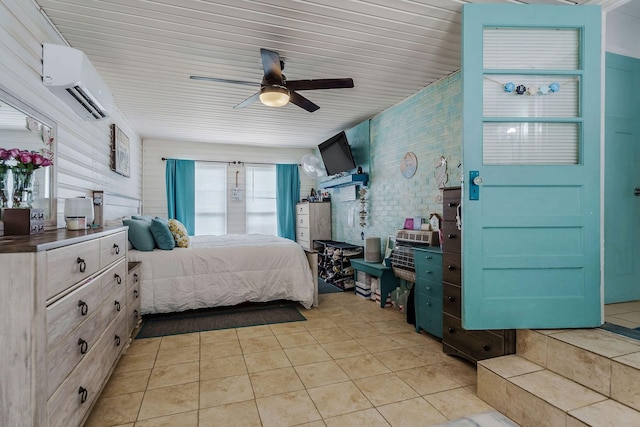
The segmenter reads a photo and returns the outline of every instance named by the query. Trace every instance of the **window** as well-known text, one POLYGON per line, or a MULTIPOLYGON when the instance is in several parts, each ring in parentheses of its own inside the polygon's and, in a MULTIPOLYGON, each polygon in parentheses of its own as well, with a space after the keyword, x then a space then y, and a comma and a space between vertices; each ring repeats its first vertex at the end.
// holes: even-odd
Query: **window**
POLYGON ((274 165, 267 165, 251 166, 247 165, 245 168, 246 178, 246 234, 255 233, 273 235, 277 235, 276 190, 276 169, 274 165))
POLYGON ((204 162, 195 162, 195 235, 217 235, 226 234, 226 198, 227 180, 226 165, 204 162))

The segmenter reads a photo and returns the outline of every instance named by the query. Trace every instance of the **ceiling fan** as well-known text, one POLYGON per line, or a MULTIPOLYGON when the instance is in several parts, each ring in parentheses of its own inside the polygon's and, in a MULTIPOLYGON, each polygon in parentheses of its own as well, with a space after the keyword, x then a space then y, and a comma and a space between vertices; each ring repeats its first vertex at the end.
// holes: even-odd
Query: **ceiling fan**
POLYGON ((260 86, 260 91, 238 104, 234 108, 244 108, 258 100, 267 106, 278 107, 286 105, 290 102, 310 112, 318 110, 319 106, 296 92, 304 90, 347 88, 354 88, 352 78, 326 79, 300 80, 287 80, 282 71, 284 67, 284 63, 277 52, 261 48, 260 52, 264 73, 261 83, 190 75, 190 79, 254 86, 260 86))

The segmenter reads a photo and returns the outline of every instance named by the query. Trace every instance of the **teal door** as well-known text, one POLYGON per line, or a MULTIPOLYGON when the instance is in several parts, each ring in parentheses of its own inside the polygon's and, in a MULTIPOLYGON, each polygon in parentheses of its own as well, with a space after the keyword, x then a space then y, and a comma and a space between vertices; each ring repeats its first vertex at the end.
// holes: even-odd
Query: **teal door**
POLYGON ((601 11, 598 6, 567 6, 468 4, 463 7, 463 164, 465 175, 462 212, 463 263, 462 324, 467 329, 595 327, 601 325, 600 195, 601 11))
POLYGON ((604 303, 622 302, 640 299, 640 195, 634 194, 636 188, 640 188, 640 131, 640 59, 606 53, 605 92, 605 187, 604 230, 605 234, 604 255, 604 303))

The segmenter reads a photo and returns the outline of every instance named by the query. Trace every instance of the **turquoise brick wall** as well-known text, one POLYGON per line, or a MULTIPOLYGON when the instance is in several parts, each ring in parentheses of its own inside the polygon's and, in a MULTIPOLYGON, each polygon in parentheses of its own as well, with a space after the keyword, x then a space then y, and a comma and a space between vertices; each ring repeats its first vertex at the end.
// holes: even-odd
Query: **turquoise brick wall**
POLYGON ((442 214, 442 193, 436 182, 436 168, 440 163, 441 155, 446 158, 448 165, 448 186, 460 185, 462 138, 462 100, 460 72, 456 72, 432 84, 398 104, 386 110, 369 120, 370 135, 368 168, 370 179, 367 189, 367 226, 359 227, 357 215, 361 207, 358 201, 332 201, 332 239, 362 245, 361 232, 366 237, 381 237, 383 247, 387 236, 394 236, 397 230, 403 226, 405 217, 428 217, 432 213, 442 214), (400 163, 406 152, 412 152, 417 156, 418 166, 415 175, 407 180, 400 172, 400 163), (355 211, 355 226, 348 226, 348 217, 350 210, 355 211))

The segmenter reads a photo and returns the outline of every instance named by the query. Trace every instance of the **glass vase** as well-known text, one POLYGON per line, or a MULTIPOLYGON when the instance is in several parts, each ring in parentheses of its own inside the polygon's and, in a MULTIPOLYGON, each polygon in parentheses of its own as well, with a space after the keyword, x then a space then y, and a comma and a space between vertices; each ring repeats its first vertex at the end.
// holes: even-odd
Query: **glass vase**
POLYGON ((13 190, 12 194, 13 208, 31 208, 33 200, 33 171, 23 170, 24 169, 12 168, 13 180, 13 190))
POLYGON ((0 166, 0 208, 4 208, 8 207, 9 194, 8 183, 8 178, 11 170, 3 166, 0 166))

